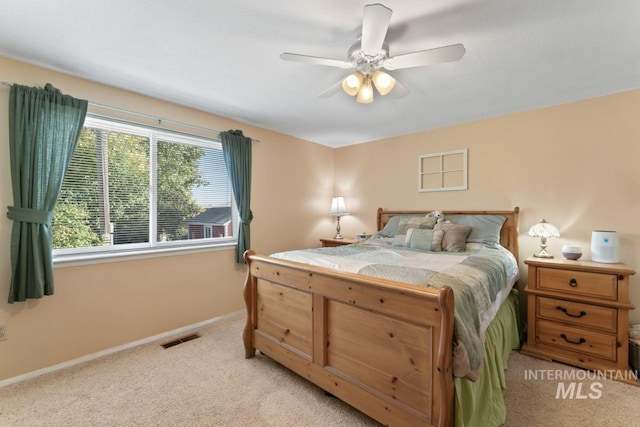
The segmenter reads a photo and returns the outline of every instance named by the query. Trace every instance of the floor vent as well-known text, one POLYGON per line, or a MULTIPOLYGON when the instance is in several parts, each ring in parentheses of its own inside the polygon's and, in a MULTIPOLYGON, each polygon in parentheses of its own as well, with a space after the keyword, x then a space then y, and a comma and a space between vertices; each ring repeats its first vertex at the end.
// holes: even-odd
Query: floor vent
POLYGON ((186 336, 164 344, 161 346, 165 349, 178 345, 191 340, 196 339, 200 337, 198 334, 191 334, 193 335, 186 336))

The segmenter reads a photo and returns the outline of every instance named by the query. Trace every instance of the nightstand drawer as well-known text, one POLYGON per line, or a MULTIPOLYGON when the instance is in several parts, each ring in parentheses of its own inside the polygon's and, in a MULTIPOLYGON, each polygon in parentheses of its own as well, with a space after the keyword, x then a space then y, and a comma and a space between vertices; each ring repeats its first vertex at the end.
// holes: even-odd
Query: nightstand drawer
POLYGON ((606 299, 611 300, 617 300, 617 275, 575 271, 547 268, 538 268, 538 279, 536 285, 538 289, 561 292, 573 295, 579 295, 606 299))
POLYGON ((607 360, 616 361, 617 348, 616 336, 564 325, 547 321, 541 320, 536 322, 536 340, 538 343, 551 345, 584 354, 589 354, 607 360))
POLYGON ((537 297, 537 317, 549 320, 555 320, 579 326, 584 326, 614 333, 617 331, 617 310, 612 308, 563 300, 544 297, 537 297))

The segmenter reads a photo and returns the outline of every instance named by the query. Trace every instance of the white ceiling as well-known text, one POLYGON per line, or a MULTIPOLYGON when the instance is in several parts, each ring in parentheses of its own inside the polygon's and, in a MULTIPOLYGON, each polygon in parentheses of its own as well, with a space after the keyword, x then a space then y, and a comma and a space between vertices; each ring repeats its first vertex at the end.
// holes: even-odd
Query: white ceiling
POLYGON ((376 96, 374 104, 362 105, 342 92, 323 100, 316 96, 349 73, 342 69, 281 61, 279 53, 289 52, 346 60, 348 48, 359 35, 364 5, 375 1, 349 0, 55 0, 0 0, 0 55, 195 108, 332 147, 337 147, 452 125, 587 98, 640 88, 640 0, 385 0, 381 2, 393 10, 387 40, 391 56, 462 42, 468 51, 461 61, 390 72, 411 92, 404 98, 376 96))

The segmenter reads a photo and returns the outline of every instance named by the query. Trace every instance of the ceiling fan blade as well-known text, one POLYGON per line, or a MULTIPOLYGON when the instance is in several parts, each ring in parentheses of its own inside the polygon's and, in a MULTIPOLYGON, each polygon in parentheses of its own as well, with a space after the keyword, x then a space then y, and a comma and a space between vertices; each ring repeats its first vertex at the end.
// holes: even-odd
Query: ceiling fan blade
POLYGON ((407 95, 408 95, 409 91, 406 87, 396 80, 393 88, 391 92, 385 96, 396 99, 397 98, 401 98, 407 95))
POLYGON ((439 63, 450 62, 459 60, 465 54, 466 50, 462 44, 455 44, 447 46, 421 51, 400 55, 388 59, 384 62, 383 67, 388 70, 394 70, 434 64, 439 63))
POLYGON ((291 53, 282 53, 280 56, 283 60, 310 64, 328 66, 342 68, 353 68, 353 65, 351 63, 344 61, 313 56, 303 55, 291 53))
POLYGON ((378 54, 382 48, 390 22, 392 10, 380 4, 364 5, 364 10, 361 43, 361 50, 367 55, 373 56, 378 54))
POLYGON ((318 95, 318 98, 327 98, 334 95, 342 89, 342 83, 344 79, 345 78, 343 78, 322 92, 318 95))

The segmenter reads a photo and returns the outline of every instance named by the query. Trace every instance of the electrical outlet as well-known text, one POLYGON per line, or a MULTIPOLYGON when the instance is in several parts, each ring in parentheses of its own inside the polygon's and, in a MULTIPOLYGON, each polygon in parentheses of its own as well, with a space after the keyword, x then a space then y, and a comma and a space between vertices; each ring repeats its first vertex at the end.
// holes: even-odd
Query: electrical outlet
POLYGON ((8 338, 7 335, 7 325, 0 325, 0 341, 5 340, 8 338))

